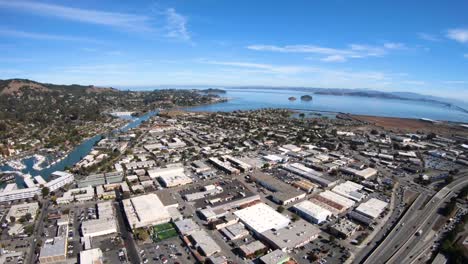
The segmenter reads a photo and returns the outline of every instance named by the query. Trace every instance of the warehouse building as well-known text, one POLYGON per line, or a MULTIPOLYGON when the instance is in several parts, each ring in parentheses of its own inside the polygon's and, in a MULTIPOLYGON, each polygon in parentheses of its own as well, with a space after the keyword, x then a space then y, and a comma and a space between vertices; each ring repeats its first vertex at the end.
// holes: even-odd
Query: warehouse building
POLYGON ((285 183, 278 179, 272 176, 262 172, 256 172, 251 175, 252 180, 253 180, 262 186, 273 192, 271 196, 272 200, 277 203, 282 205, 286 205, 299 200, 305 198, 306 194, 302 191, 298 190, 290 185, 285 183))
POLYGON ((366 195, 360 192, 364 187, 365 186, 350 181, 346 181, 345 183, 340 184, 336 186, 332 189, 333 192, 350 199, 356 201, 354 202, 359 202, 364 199, 366 195))
POLYGON ((323 175, 323 173, 316 171, 313 169, 307 167, 299 163, 293 163, 291 164, 286 164, 281 166, 281 168, 287 171, 295 174, 306 179, 315 183, 323 187, 330 187, 337 183, 335 179, 331 179, 323 175))
POLYGON ((299 220, 287 226, 287 227, 275 230, 268 230, 260 234, 267 244, 271 245, 275 249, 279 249, 283 251, 288 251, 302 246, 317 238, 320 232, 320 229, 309 223, 303 220, 299 220))
POLYGON ((374 219, 380 216, 381 214, 385 209, 388 205, 388 203, 375 198, 372 198, 358 206, 355 210, 358 213, 370 218, 374 219))
POLYGON ((262 233, 268 230, 273 229, 277 230, 285 227, 289 225, 290 220, 285 216, 279 213, 272 208, 266 204, 262 203, 258 203, 252 206, 233 212, 249 229, 258 234, 262 233))
POLYGON ((351 207, 354 206, 355 202, 352 200, 335 193, 327 190, 319 194, 319 196, 329 200, 342 206, 343 206, 344 210, 346 210, 351 207))
POLYGON ((360 170, 348 167, 342 167, 341 170, 343 173, 353 175, 363 179, 366 180, 370 179, 375 178, 378 172, 376 169, 372 168, 368 168, 360 170))
POLYGON ((221 248, 219 246, 209 235, 205 230, 200 230, 193 232, 190 236, 190 238, 192 242, 200 253, 207 257, 211 256, 219 252, 221 252, 221 248))
POLYGON ((166 208, 162 203, 159 198, 156 194, 148 194, 123 200, 123 203, 126 216, 130 226, 132 229, 156 225, 169 222, 171 220, 171 216, 166 208))
POLYGON ((327 221, 328 218, 332 216, 332 212, 320 206, 315 204, 308 200, 301 202, 293 206, 294 211, 302 217, 307 220, 313 223, 318 224, 323 223, 321 222, 327 221))

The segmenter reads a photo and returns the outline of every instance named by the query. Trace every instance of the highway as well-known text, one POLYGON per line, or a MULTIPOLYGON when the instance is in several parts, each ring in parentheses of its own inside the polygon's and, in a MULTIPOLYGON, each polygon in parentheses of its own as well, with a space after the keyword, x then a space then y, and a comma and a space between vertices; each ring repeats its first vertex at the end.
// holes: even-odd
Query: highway
POLYGON ((464 177, 453 182, 445 187, 434 197, 435 201, 427 204, 423 211, 421 219, 417 224, 413 234, 421 229, 422 232, 420 236, 412 235, 398 251, 389 259, 389 263, 409 263, 415 256, 420 254, 422 249, 425 249, 433 243, 429 243, 434 240, 436 232, 432 229, 438 217, 437 211, 442 205, 455 195, 455 192, 464 187, 468 182, 468 177, 464 177))
POLYGON ((417 244, 427 242, 427 239, 421 239, 433 235, 432 227, 437 217, 437 210, 453 196, 454 192, 462 188, 468 181, 466 173, 464 176, 454 181, 442 189, 431 198, 421 210, 419 210, 429 196, 422 194, 418 197, 396 226, 379 246, 363 263, 409 263, 404 261, 409 259, 411 252, 415 252, 420 246, 416 247, 417 244), (421 236, 414 236, 418 230, 422 230, 421 236))

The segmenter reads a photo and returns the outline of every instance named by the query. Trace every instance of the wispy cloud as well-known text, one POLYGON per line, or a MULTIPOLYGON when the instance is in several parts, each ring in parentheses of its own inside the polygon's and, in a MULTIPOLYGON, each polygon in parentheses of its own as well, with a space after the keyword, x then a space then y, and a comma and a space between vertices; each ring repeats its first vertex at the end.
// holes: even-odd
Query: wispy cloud
POLYGON ((328 62, 343 62, 347 61, 346 57, 341 55, 331 55, 327 57, 321 59, 321 61, 328 62))
POLYGON ((464 58, 468 59, 468 53, 466 53, 462 56, 464 56, 464 58))
POLYGON ((166 27, 167 31, 167 36, 171 38, 187 41, 189 41, 191 38, 190 34, 187 28, 187 18, 184 16, 176 12, 177 11, 173 8, 168 8, 165 13, 167 18, 167 23, 166 27))
POLYGON ((18 30, 8 29, 4 29, 0 28, 0 35, 19 38, 26 38, 30 39, 47 40, 68 41, 92 42, 93 42, 97 43, 98 41, 89 38, 72 36, 64 35, 58 35, 41 33, 29 32, 22 31, 18 30))
POLYGON ((327 55, 319 60, 326 62, 343 62, 349 59, 353 59, 371 57, 380 57, 386 55, 390 49, 391 50, 403 49, 407 47, 402 43, 398 43, 388 42, 381 46, 377 46, 358 44, 351 44, 345 49, 339 49, 314 45, 288 45, 284 46, 268 45, 259 44, 246 46, 248 49, 258 51, 265 51, 287 53, 306 53, 310 54, 327 55))
POLYGON ((142 15, 138 15, 114 12, 109 12, 85 9, 52 4, 42 3, 30 1, 24 1, 18 0, 14 1, 4 0, 0 0, 0 8, 7 8, 39 15, 60 18, 66 20, 88 23, 97 25, 108 26, 124 30, 139 31, 151 31, 152 27, 150 23, 150 17, 142 15))
POLYGON ((458 28, 456 29, 451 29, 447 31, 447 37, 450 39, 457 41, 461 43, 468 43, 468 28, 458 28))
POLYGON ((389 42, 388 43, 384 43, 384 47, 387 49, 391 49, 395 50, 404 49, 406 48, 405 44, 401 43, 389 42))
POLYGON ((442 40, 437 36, 433 34, 430 34, 421 32, 417 34, 419 38, 424 40, 434 42, 438 42, 442 40))
POLYGON ((250 62, 228 61, 220 61, 200 59, 199 62, 207 64, 218 65, 231 66, 235 67, 252 69, 265 70, 265 72, 284 74, 294 74, 306 72, 314 69, 310 67, 294 66, 280 66, 269 64, 254 63, 250 62))
POLYGON ((385 73, 373 71, 355 71, 335 70, 317 67, 290 65, 278 65, 248 62, 234 61, 218 61, 202 59, 203 60, 198 60, 200 63, 229 66, 242 69, 255 70, 260 70, 264 73, 278 75, 276 74, 287 75, 295 75, 307 73, 308 74, 315 74, 324 79, 328 79, 351 80, 359 79, 364 80, 381 81, 387 78, 385 73))

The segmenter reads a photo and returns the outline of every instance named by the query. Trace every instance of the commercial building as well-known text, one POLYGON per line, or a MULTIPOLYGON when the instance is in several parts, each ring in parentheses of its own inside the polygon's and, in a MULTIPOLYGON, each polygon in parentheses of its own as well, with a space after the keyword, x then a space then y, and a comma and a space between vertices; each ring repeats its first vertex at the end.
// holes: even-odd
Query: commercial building
POLYGON ((240 169, 240 171, 245 172, 250 171, 252 168, 252 166, 238 159, 228 155, 224 155, 226 156, 223 156, 223 159, 228 161, 236 167, 240 169))
POLYGON ((192 179, 185 174, 182 164, 174 164, 165 168, 160 168, 148 170, 148 174, 151 179, 158 179, 164 187, 171 187, 183 185, 191 183, 192 179))
POLYGON ((190 218, 185 219, 181 220, 174 222, 174 223, 178 231, 181 235, 186 236, 191 234, 196 231, 198 231, 200 230, 200 226, 194 221, 190 218))
POLYGON ((103 264, 103 254, 100 248, 95 248, 93 249, 85 250, 80 252, 80 264, 103 264))
POLYGON ((356 224, 344 218, 342 218, 331 226, 330 225, 330 230, 333 234, 343 238, 346 238, 352 235, 357 230, 359 226, 356 224))
POLYGON ((332 190, 333 192, 357 202, 359 202, 365 198, 365 194, 364 194, 360 192, 364 187, 365 186, 350 181, 346 181, 346 182, 335 186, 332 190))
POLYGON ((39 204, 36 202, 32 202, 34 203, 28 203, 12 205, 6 217, 6 220, 10 222, 11 217, 13 217, 17 220, 23 217, 27 214, 31 215, 31 219, 33 222, 36 216, 36 215, 39 208, 39 204))
POLYGON ((361 170, 357 170, 353 168, 347 167, 343 167, 341 168, 340 168, 343 173, 350 174, 361 178, 365 180, 367 180, 373 178, 377 175, 378 171, 376 169, 372 168, 366 168, 361 170))
POLYGON ((101 185, 109 184, 118 183, 122 182, 123 178, 124 177, 123 172, 116 171, 116 172, 107 173, 93 174, 88 176, 84 179, 79 181, 77 185, 80 189, 81 188, 89 186, 95 187, 101 185))
POLYGON ((307 180, 301 179, 303 180, 298 180, 293 182, 292 185, 297 188, 298 188, 306 192, 307 193, 311 193, 314 189, 318 187, 317 185, 307 180))
POLYGON ((58 263, 64 263, 67 258, 67 253, 68 221, 68 216, 64 216, 64 218, 60 219, 57 223, 57 236, 53 238, 45 240, 41 248, 39 260, 41 264, 58 263))
POLYGON ((239 174, 240 172, 239 170, 231 166, 230 163, 221 161, 220 159, 213 157, 212 157, 208 159, 210 163, 212 163, 216 168, 229 174, 239 174))
POLYGON ((378 217, 385 209, 388 205, 388 203, 375 198, 372 198, 367 201, 359 205, 355 210, 358 213, 370 218, 374 219, 378 217))
POLYGON ((309 221, 316 224, 319 224, 325 221, 331 216, 332 216, 332 212, 322 207, 315 204, 308 200, 301 202, 293 206, 293 208, 300 216, 309 221))
POLYGON ((151 226, 169 222, 172 219, 166 207, 162 203, 159 198, 156 194, 148 194, 123 200, 123 203, 126 216, 130 226, 132 229, 137 228, 151 226))
POLYGON ((307 167, 299 163, 294 163, 290 164, 285 164, 281 166, 281 168, 287 171, 295 174, 315 183, 323 187, 329 187, 335 184, 337 180, 326 178, 322 173, 315 170, 307 167))
POLYGON ((276 230, 268 230, 260 234, 267 244, 271 245, 273 248, 282 250, 283 251, 287 251, 304 245, 317 238, 320 232, 320 229, 313 225, 303 220, 300 220, 295 222, 284 228, 276 230))
POLYGON ((281 264, 285 263, 291 259, 291 257, 285 252, 279 249, 276 250, 268 254, 261 257, 260 259, 260 263, 265 264, 281 264))
POLYGON ((355 202, 352 200, 335 193, 327 190, 317 195, 331 201, 340 205, 346 210, 351 207, 354 206, 355 202))
POLYGON ((249 233, 248 231, 242 223, 235 223, 237 224, 230 225, 221 229, 220 232, 229 240, 234 240, 242 238, 248 235, 249 233))
POLYGON ((272 200, 277 203, 282 205, 286 205, 299 200, 305 198, 305 193, 295 188, 288 184, 287 184, 272 176, 262 172, 256 172, 251 175, 252 180, 253 180, 262 186, 273 192, 271 196, 272 200))
POLYGON ((239 249, 240 252, 242 257, 247 258, 252 258, 257 256, 262 253, 267 251, 267 247, 260 241, 256 240, 252 242, 247 244, 245 244, 240 246, 239 249))
POLYGON ((221 248, 218 245, 209 235, 205 230, 200 230, 193 232, 190 236, 190 238, 192 242, 200 253, 207 257, 214 255, 216 253, 221 252, 221 248))
POLYGON ((243 223, 250 229, 256 233, 259 234, 271 229, 275 229, 277 230, 287 226, 290 221, 287 217, 279 213, 272 208, 266 204, 262 203, 258 203, 252 206, 233 212, 240 220, 243 223))
POLYGON ((117 225, 115 212, 112 201, 106 201, 108 202, 99 203, 97 206, 98 210, 98 219, 89 220, 82 222, 81 229, 82 233, 84 237, 89 237, 91 238, 99 236, 112 234, 117 233, 117 225))

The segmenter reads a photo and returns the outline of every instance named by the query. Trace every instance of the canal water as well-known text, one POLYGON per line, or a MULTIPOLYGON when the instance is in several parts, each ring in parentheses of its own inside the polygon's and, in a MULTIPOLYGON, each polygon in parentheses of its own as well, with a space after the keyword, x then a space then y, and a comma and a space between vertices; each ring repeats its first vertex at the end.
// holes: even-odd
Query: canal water
MULTIPOLYGON (((103 135, 97 135, 84 141, 79 145, 74 148, 66 157, 52 165, 47 167, 43 169, 37 170, 33 168, 36 161, 34 157, 29 157, 22 160, 22 162, 25 166, 25 168, 21 170, 17 170, 7 165, 1 166, 0 171, 19 171, 25 174, 30 174, 33 176, 41 175, 47 181, 51 173, 55 171, 59 171, 63 170, 67 167, 72 167, 82 159, 82 158, 90 153, 95 144, 103 138, 103 135)), ((143 122, 147 120, 159 112, 153 111, 139 117, 126 117, 124 118, 130 120, 130 122, 124 126, 115 130, 111 133, 123 133, 129 130, 137 127, 143 122)), ((23 178, 19 176, 15 178, 19 188, 23 187, 23 178)))

